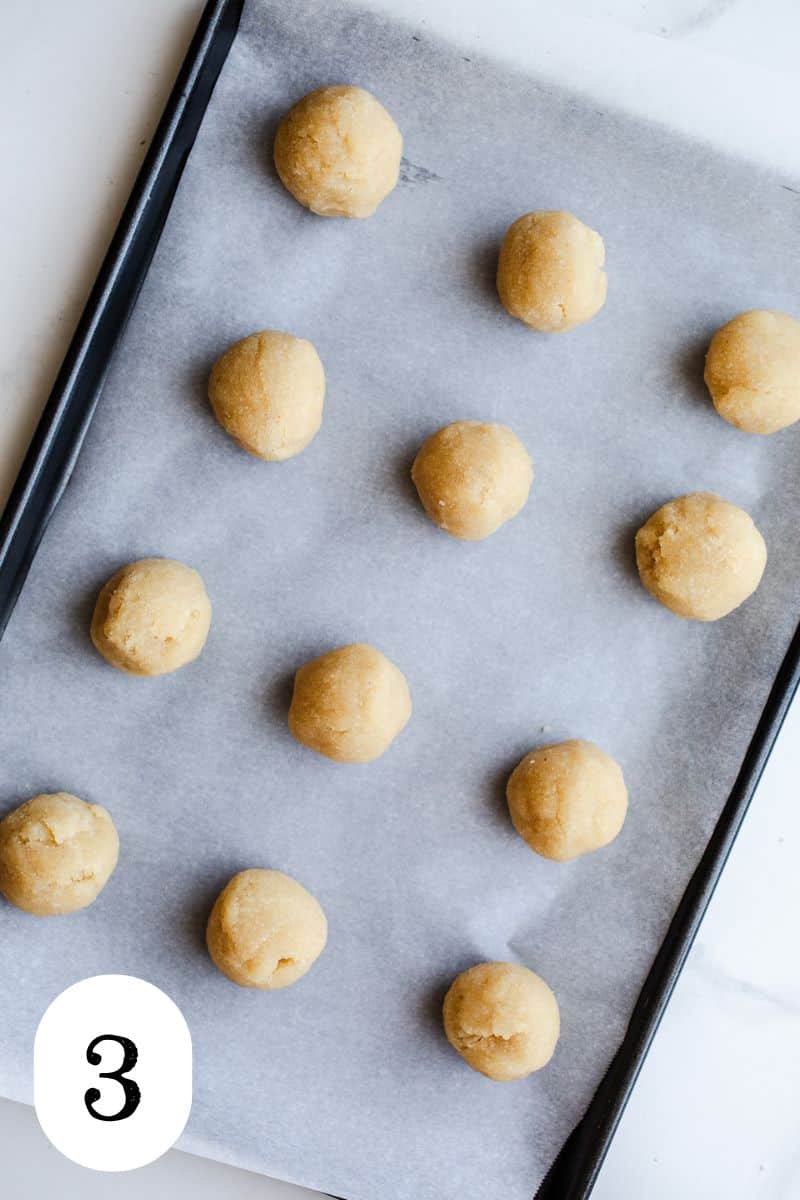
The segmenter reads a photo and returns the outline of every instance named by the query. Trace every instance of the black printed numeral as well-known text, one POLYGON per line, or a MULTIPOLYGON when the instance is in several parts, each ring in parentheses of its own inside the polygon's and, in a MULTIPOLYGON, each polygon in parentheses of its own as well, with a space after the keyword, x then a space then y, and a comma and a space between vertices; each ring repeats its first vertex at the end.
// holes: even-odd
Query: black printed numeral
POLYGON ((121 1108, 115 1113, 107 1115, 97 1111, 94 1106, 101 1097, 101 1091, 96 1088, 89 1088, 83 1097, 90 1116, 101 1121, 119 1121, 130 1117, 138 1108, 141 1098, 141 1092, 136 1082, 127 1077, 136 1065, 138 1058, 138 1048, 129 1038, 114 1034, 103 1034, 93 1039, 86 1051, 87 1061, 94 1066, 100 1066, 104 1057, 95 1049, 101 1042, 114 1042, 121 1048, 123 1055, 122 1062, 115 1070, 98 1072, 100 1079, 114 1080, 123 1088, 124 1102, 121 1108))

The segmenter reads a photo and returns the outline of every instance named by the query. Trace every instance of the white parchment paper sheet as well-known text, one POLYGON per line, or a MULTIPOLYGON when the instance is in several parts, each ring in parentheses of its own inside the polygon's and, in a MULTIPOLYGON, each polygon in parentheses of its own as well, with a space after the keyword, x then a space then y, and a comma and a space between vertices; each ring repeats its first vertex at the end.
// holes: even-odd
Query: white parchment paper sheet
POLYGON ((702 354, 712 329, 744 307, 795 308, 799 199, 783 180, 376 16, 324 3, 252 0, 205 120, 71 485, 49 529, 0 650, 0 804, 3 812, 36 791, 66 789, 109 807, 121 834, 121 864, 96 906, 71 918, 40 920, 0 907, 0 1089, 29 1100, 33 1033, 45 1005, 73 980, 103 971, 137 973, 161 986, 180 1004, 195 1038, 195 1099, 184 1147, 358 1200, 524 1200, 585 1107, 619 1041, 644 976, 726 796, 797 618, 798 432, 751 439, 720 421, 702 391, 702 354), (407 154, 401 185, 369 222, 324 221, 305 212, 282 190, 271 165, 271 134, 288 105, 311 87, 345 79, 375 90, 402 126, 407 154), (767 539, 771 558, 758 595, 717 626, 682 622, 652 602, 636 581, 632 532, 662 501, 689 489, 713 489, 750 510, 767 539), (290 330, 314 341, 327 368, 328 395, 323 429, 306 453, 283 465, 247 458, 215 425, 204 396, 211 361, 234 339, 264 326, 290 330), (568 866, 538 860, 512 832, 502 797, 507 772, 532 745, 566 736, 591 737, 623 763, 632 801, 624 832, 612 847, 568 866), (258 864, 292 872, 318 896, 330 919, 329 949, 299 986, 269 996, 236 989, 213 969, 204 951, 203 927, 214 896, 233 871, 258 864), (333 765, 293 743, 285 724, 292 671, 309 656, 354 639, 374 642, 405 670, 414 696, 414 719, 387 755, 368 767, 333 765), (162 680, 132 680, 109 669, 90 647, 87 624, 98 587, 126 559, 172 555, 200 569, 215 607, 211 639, 197 664, 162 680), (506 421, 531 449, 537 476, 527 509, 486 544, 458 544, 424 519, 407 475, 415 449, 434 428, 459 417, 506 421), (443 991, 458 970, 487 957, 520 960, 544 975, 560 998, 564 1034, 550 1067, 526 1081, 500 1087, 470 1072, 443 1040, 439 1014, 443 991), (595 322, 564 337, 539 337, 505 316, 492 284, 499 239, 513 218, 532 207, 572 209, 606 237, 610 300, 595 322))

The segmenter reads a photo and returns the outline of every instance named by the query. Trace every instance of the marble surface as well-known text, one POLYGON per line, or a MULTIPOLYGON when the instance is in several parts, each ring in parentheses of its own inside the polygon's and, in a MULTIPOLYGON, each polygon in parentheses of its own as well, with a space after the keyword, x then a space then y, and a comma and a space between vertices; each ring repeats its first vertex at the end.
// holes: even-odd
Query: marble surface
MULTIPOLYGON (((800 877, 793 864, 800 842, 795 780, 800 766, 800 704, 794 706, 595 1189, 597 1200, 672 1199, 791 1200, 800 1194, 797 1099, 800 1088, 800 965, 791 917, 800 909, 800 877)), ((15 169, 0 198, 4 269, 0 281, 4 320, 0 325, 0 374, 5 398, 0 414, 0 503, 13 477, 202 5, 192 0, 29 0, 1 9, 3 70, 0 74, 0 153, 15 169)), ((1 1101, 0 1152, 4 1166, 4 1195, 21 1200, 58 1193, 64 1200, 149 1195, 155 1200, 180 1195, 291 1200, 313 1194, 174 1151, 140 1173, 109 1177, 87 1172, 62 1159, 43 1138, 29 1109, 1 1101)), ((561 0, 565 14, 693 46, 729 60, 734 83, 738 63, 795 72, 800 32, 800 5, 792 0, 561 0)))

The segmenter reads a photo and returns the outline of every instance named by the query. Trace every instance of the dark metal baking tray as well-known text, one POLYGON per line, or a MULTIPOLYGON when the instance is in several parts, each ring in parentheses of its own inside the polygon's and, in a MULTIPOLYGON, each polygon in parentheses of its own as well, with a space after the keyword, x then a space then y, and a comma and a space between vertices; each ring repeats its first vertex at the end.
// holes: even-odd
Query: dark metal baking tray
MULTIPOLYGON (((67 484, 98 402, 107 370, 150 264, 185 165, 218 76, 237 31, 245 0, 209 0, 39 423, 0 522, 0 637, 8 622, 45 529, 67 484)), ((702 857, 684 893, 636 1003, 624 1040, 582 1119, 565 1144, 536 1195, 537 1200, 582 1200, 589 1196, 629 1098, 800 681, 800 627, 782 663, 732 789, 702 857)))

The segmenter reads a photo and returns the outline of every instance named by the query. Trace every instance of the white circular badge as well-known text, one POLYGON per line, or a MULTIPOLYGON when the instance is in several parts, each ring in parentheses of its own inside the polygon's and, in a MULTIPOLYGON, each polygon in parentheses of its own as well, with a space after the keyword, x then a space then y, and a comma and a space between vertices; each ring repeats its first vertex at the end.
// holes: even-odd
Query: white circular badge
POLYGON ((125 975, 103 975, 88 978, 64 990, 48 1007, 39 1024, 34 1043, 34 1102, 39 1123, 51 1143, 63 1154, 84 1167, 105 1171, 123 1171, 145 1166, 167 1151, 178 1139, 188 1120, 192 1099, 192 1049, 190 1031, 177 1005, 161 990, 142 979, 125 975))

